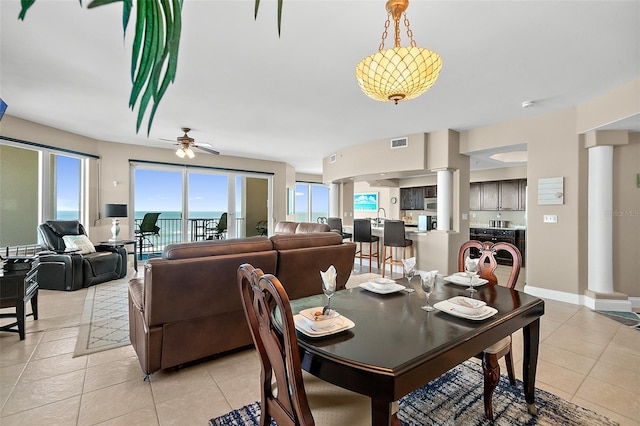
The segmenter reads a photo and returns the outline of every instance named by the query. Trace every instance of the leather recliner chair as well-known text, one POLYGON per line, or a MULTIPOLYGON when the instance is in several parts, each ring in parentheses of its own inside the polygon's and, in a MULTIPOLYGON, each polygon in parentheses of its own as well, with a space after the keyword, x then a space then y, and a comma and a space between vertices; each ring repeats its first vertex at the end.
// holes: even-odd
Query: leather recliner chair
POLYGON ((81 254, 72 252, 65 252, 66 246, 62 237, 66 235, 86 235, 83 225, 76 221, 47 221, 38 226, 38 231, 46 251, 39 253, 40 265, 38 276, 39 289, 66 290, 75 290, 126 276, 127 270, 127 253, 124 247, 103 246, 99 245, 95 246, 96 253, 81 254))

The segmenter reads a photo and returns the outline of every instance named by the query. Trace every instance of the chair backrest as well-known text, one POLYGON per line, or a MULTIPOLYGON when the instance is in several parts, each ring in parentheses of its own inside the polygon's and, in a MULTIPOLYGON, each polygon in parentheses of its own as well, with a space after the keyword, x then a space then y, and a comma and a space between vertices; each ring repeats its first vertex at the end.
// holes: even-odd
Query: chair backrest
POLYGON ((244 310, 261 363, 261 425, 268 425, 272 418, 280 425, 315 425, 309 406, 302 377, 302 369, 293 316, 288 296, 279 280, 271 274, 265 274, 259 269, 254 269, 250 264, 242 264, 238 270, 238 281, 242 297, 244 310), (276 330, 274 310, 277 306, 281 325, 280 331, 276 330), (276 391, 274 395, 274 384, 276 391))
POLYGON ((62 237, 66 235, 82 235, 86 234, 85 230, 82 224, 75 220, 65 221, 49 220, 51 221, 46 221, 38 226, 38 231, 46 248, 55 251, 65 250, 66 246, 63 241, 62 237))
POLYGON ((327 217, 318 217, 317 219, 317 223, 322 224, 327 224, 327 217))
POLYGON ((405 233, 405 225, 404 221, 400 220, 385 220, 384 225, 384 245, 394 247, 404 247, 405 245, 406 234, 405 233))
POLYGON ((477 249, 480 254, 478 261, 478 275, 487 280, 492 284, 498 284, 498 280, 495 271, 497 267, 497 262, 495 258, 497 251, 502 250, 509 252, 513 260, 509 277, 505 285, 509 288, 514 289, 519 275, 522 262, 521 254, 517 247, 509 243, 503 242, 494 243, 471 240, 462 245, 459 252, 458 263, 458 268, 461 272, 465 270, 465 258, 470 255, 471 248, 477 249))
POLYGON ((158 233, 160 229, 156 224, 159 216, 162 213, 154 212, 149 212, 144 215, 142 222, 139 227, 139 232, 144 233, 158 233))
POLYGON ((371 221, 368 219, 354 219, 353 235, 353 240, 356 242, 371 242, 372 238, 371 237, 371 221))
POLYGON ((224 212, 221 216, 217 226, 215 230, 219 233, 223 232, 227 230, 227 212, 224 212))
POLYGON ((341 218, 337 217, 329 217, 327 220, 327 224, 328 224, 331 231, 335 232, 342 233, 343 230, 341 218))

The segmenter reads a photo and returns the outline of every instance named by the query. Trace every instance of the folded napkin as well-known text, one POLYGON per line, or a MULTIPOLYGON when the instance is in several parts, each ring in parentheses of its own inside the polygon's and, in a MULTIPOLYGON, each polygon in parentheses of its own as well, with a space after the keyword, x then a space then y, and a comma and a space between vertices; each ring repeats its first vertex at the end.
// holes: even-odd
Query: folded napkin
POLYGON ((435 280, 436 275, 438 274, 438 270, 433 270, 431 271, 418 271, 420 276, 423 281, 428 281, 435 280))
POLYGON ((465 259, 465 270, 472 272, 477 272, 478 267, 479 259, 471 259, 468 255, 465 259))
POLYGON ((324 272, 320 271, 321 276, 323 281, 323 288, 329 291, 335 291, 336 287, 336 283, 337 273, 334 266, 330 264, 330 267, 324 272))
POLYGON ((405 269, 414 269, 416 265, 416 258, 414 257, 410 257, 412 258, 402 259, 402 263, 403 263, 405 269))

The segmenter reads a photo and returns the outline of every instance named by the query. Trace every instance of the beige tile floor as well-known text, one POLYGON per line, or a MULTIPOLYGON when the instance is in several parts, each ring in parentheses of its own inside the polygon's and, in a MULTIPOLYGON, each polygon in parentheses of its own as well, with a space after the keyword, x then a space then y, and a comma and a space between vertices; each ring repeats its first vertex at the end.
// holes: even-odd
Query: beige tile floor
MULTIPOLYGON (((145 382, 134 351, 130 346, 79 357, 72 357, 86 291, 62 292, 42 290, 39 297, 40 318, 37 322, 28 317, 27 338, 21 342, 15 333, 0 333, 0 422, 1 426, 18 425, 206 425, 209 419, 259 399, 258 360, 253 350, 247 350, 181 369, 160 372, 153 375, 150 382, 145 382)), ((640 333, 583 307, 547 300, 545 314, 541 322, 541 347, 538 367, 537 386, 618 421, 624 425, 640 425, 640 333)), ((517 364, 522 360, 521 332, 514 337, 514 353, 517 364)))

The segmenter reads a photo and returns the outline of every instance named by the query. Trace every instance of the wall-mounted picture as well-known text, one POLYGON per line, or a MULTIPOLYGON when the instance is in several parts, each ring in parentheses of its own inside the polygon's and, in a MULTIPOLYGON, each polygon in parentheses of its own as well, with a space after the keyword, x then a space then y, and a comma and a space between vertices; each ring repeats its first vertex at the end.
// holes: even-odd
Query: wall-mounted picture
POLYGON ((366 193, 354 193, 354 211, 372 211, 377 212, 378 208, 378 192, 368 192, 366 193))

